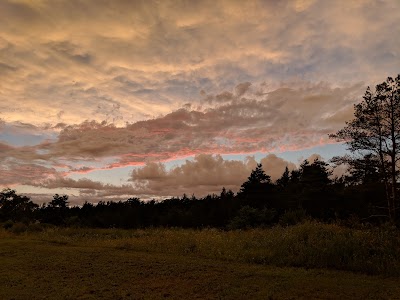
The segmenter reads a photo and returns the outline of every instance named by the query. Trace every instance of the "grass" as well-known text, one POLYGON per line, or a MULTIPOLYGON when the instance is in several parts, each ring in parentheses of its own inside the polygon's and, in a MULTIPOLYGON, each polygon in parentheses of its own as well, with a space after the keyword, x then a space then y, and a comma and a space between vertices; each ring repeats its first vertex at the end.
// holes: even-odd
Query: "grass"
POLYGON ((150 229, 145 230, 47 229, 42 232, 22 232, 17 235, 5 230, 0 231, 0 299, 300 299, 400 299, 400 281, 398 277, 399 263, 398 231, 392 230, 363 230, 347 229, 332 225, 307 223, 293 227, 224 232, 216 230, 150 229))

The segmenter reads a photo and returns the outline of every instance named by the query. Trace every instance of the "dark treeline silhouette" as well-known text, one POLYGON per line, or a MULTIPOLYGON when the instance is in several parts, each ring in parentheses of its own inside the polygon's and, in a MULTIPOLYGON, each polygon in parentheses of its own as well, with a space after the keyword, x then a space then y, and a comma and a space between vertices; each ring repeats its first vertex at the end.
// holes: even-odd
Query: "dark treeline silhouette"
POLYGON ((183 196, 162 201, 143 201, 135 197, 121 202, 101 201, 96 204, 86 203, 82 206, 68 207, 68 197, 56 194, 51 202, 40 207, 25 196, 18 195, 14 190, 7 189, 0 192, 0 221, 9 226, 16 222, 38 222, 66 226, 138 228, 153 226, 170 226, 199 228, 206 227, 214 227, 231 229, 259 226, 266 226, 278 223, 285 225, 294 224, 308 218, 329 222, 338 221, 349 224, 355 221, 373 223, 387 222, 398 223, 399 194, 400 132, 400 74, 395 79, 389 77, 373 91, 368 87, 361 103, 354 105, 354 119, 346 123, 345 127, 329 137, 346 142, 351 155, 336 157, 331 162, 335 164, 345 164, 349 167, 347 174, 339 178, 332 179, 331 172, 328 163, 318 160, 312 162, 304 161, 297 170, 289 172, 288 168, 276 182, 272 182, 270 176, 264 172, 260 164, 253 170, 236 195, 231 191, 222 190, 220 195, 211 195, 201 198, 183 196))
POLYGON ((68 207, 68 196, 55 194, 50 203, 39 206, 31 201, 28 197, 19 195, 13 190, 7 189, 0 192, 0 221, 28 223, 37 222, 62 226, 74 226, 108 228, 112 227, 123 228, 143 228, 153 226, 195 228, 214 227, 228 229, 268 226, 279 223, 283 225, 295 224, 309 218, 327 222, 353 220, 372 223, 388 221, 381 211, 385 203, 385 185, 379 179, 379 170, 369 163, 370 157, 366 156, 365 161, 352 166, 349 175, 333 180, 326 162, 318 160, 312 162, 304 161, 298 170, 289 172, 288 168, 276 182, 272 183, 269 176, 263 171, 261 164, 257 165, 236 195, 232 191, 223 189, 219 195, 211 195, 201 198, 183 196, 179 198, 172 198, 161 201, 142 201, 137 198, 131 198, 126 201, 115 202, 111 201, 101 201, 96 204, 86 203, 81 206, 68 207))

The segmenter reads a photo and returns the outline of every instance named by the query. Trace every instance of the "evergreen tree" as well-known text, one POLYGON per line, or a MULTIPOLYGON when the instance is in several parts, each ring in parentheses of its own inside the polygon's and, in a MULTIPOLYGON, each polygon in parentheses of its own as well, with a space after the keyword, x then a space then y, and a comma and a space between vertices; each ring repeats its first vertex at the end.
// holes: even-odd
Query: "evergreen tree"
POLYGON ((263 184, 267 184, 271 183, 271 180, 269 175, 265 174, 264 170, 262 168, 262 163, 258 164, 257 165, 256 169, 253 170, 248 178, 248 180, 241 185, 241 188, 239 193, 246 193, 252 190, 253 189, 258 187, 263 184))
POLYGON ((257 168, 252 171, 247 181, 242 184, 238 196, 245 201, 244 204, 249 204, 255 206, 261 207, 266 205, 266 201, 268 187, 272 186, 270 176, 266 174, 262 168, 262 164, 257 164, 257 168))
POLYGON ((281 177, 281 178, 278 179, 276 183, 280 188, 286 188, 289 183, 290 179, 290 175, 288 167, 286 166, 285 170, 281 177))

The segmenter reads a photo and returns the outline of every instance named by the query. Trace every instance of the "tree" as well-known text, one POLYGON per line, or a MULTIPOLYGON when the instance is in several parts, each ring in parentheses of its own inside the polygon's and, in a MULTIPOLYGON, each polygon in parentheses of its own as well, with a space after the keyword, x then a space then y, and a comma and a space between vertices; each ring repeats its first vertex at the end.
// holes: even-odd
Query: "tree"
POLYGON ((249 202, 256 206, 264 206, 265 202, 264 198, 266 194, 268 187, 271 186, 271 180, 270 176, 266 174, 262 168, 262 164, 257 164, 257 166, 251 173, 247 181, 242 184, 238 196, 245 200, 247 204, 249 202))
POLYGON ((383 179, 380 173, 379 158, 370 153, 360 158, 354 157, 347 155, 340 157, 333 157, 331 161, 338 166, 344 164, 348 165, 348 169, 347 171, 348 175, 344 175, 342 178, 347 185, 362 185, 374 183, 382 183, 383 179))
POLYGON ((317 159, 311 164, 306 160, 301 164, 300 169, 300 181, 304 186, 318 188, 323 188, 332 182, 328 177, 333 173, 328 170, 328 164, 323 161, 317 159))
POLYGON ((281 177, 276 182, 276 183, 279 187, 284 188, 289 184, 290 179, 290 175, 288 167, 286 166, 285 170, 281 177))
POLYGON ((332 172, 328 168, 329 165, 323 161, 317 159, 310 163, 307 159, 302 163, 299 170, 300 174, 299 180, 297 186, 297 193, 296 197, 300 208, 304 208, 311 215, 315 217, 320 217, 327 218, 332 213, 333 207, 333 196, 330 176, 332 172))
POLYGON ((396 203, 398 199, 397 191, 398 165, 400 158, 400 74, 395 79, 388 77, 386 81, 376 86, 375 91, 373 91, 368 87, 364 95, 361 103, 355 105, 354 119, 346 123, 346 126, 335 134, 329 136, 339 141, 345 141, 350 151, 354 154, 364 156, 367 154, 373 154, 378 158, 379 162, 380 175, 385 185, 387 202, 388 214, 391 221, 395 220, 396 203))
POLYGON ((34 217, 33 213, 38 207, 38 205, 32 202, 29 197, 20 195, 17 194, 15 190, 8 189, 4 189, 0 194, 0 220, 4 221, 9 219, 15 222, 20 221, 28 222, 33 221, 34 217))
POLYGON ((57 194, 56 193, 53 197, 53 199, 49 204, 49 206, 55 208, 66 209, 68 205, 68 197, 67 195, 63 195, 61 196, 57 194))
POLYGON ((67 195, 63 195, 55 194, 52 201, 45 207, 41 210, 42 214, 40 215, 42 216, 41 221, 46 223, 50 223, 56 225, 60 225, 65 224, 65 220, 66 221, 69 208, 68 205, 68 197, 67 195))
POLYGON ((271 180, 269 175, 265 174, 264 170, 262 168, 262 164, 257 164, 257 168, 253 170, 248 178, 248 180, 241 185, 240 193, 245 193, 249 191, 259 187, 259 186, 267 183, 271 183, 271 180))

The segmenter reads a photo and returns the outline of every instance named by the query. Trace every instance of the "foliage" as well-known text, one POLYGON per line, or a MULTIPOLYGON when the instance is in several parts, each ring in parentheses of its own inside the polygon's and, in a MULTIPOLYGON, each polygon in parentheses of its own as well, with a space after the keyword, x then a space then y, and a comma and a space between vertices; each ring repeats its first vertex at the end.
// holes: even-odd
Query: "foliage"
POLYGON ((279 224, 285 226, 289 226, 298 224, 303 222, 307 220, 308 218, 306 211, 303 209, 298 209, 294 210, 290 210, 284 213, 281 217, 279 221, 279 224))
POLYGON ((277 180, 276 185, 281 188, 283 189, 287 187, 290 181, 290 175, 288 167, 286 166, 285 170, 281 177, 277 180))
POLYGON ((68 204, 68 197, 67 195, 63 195, 61 196, 57 194, 56 193, 53 197, 53 199, 49 204, 48 206, 54 208, 64 209, 67 208, 68 204))
POLYGON ((266 197, 268 193, 272 186, 270 176, 265 173, 262 167, 262 164, 257 164, 256 168, 252 171, 246 182, 243 183, 237 197, 241 198, 245 205, 248 205, 253 207, 262 208, 268 205, 266 197))
POLYGON ((368 87, 361 103, 355 105, 354 119, 346 123, 346 127, 331 135, 331 137, 347 143, 349 150, 356 154, 364 156, 369 155, 379 162, 379 173, 385 185, 388 214, 389 218, 393 221, 395 220, 395 213, 398 206, 398 191, 397 181, 399 173, 398 168, 398 163, 400 159, 400 73, 395 79, 388 77, 386 81, 376 86, 375 92, 368 87))
POLYGON ((0 221, 12 220, 14 222, 28 222, 32 219, 34 211, 38 208, 38 205, 32 202, 29 197, 20 195, 17 194, 15 190, 8 189, 4 189, 0 194, 0 221))
POLYGON ((253 170, 248 178, 248 180, 242 184, 241 188, 241 192, 245 193, 246 192, 250 189, 261 184, 268 183, 272 182, 271 181, 270 176, 266 174, 265 173, 262 167, 262 164, 257 164, 257 167, 253 170))
POLYGON ((277 213, 273 210, 265 208, 261 210, 247 206, 243 206, 238 212, 236 216, 231 220, 227 227, 230 229, 237 229, 257 227, 268 225, 272 224, 277 213))

